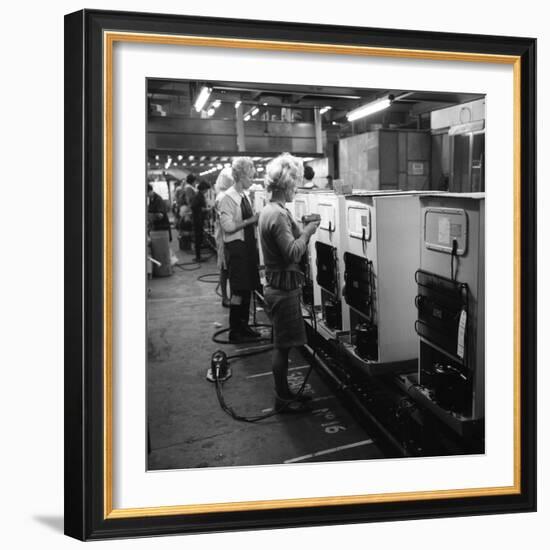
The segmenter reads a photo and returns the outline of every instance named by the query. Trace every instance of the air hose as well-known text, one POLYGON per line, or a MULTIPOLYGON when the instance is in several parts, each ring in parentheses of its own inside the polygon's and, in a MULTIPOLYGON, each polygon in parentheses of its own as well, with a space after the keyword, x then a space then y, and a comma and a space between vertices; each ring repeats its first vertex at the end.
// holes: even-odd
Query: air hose
MULTIPOLYGON (((274 416, 284 411, 290 404, 299 400, 304 391, 313 368, 313 364, 311 364, 299 389, 292 399, 284 400, 282 405, 265 414, 251 417, 242 416, 226 403, 223 393, 223 387, 224 381, 220 375, 220 370, 224 364, 226 369, 229 359, 249 356, 266 352, 273 349, 273 345, 253 347, 238 353, 228 356, 221 350, 216 351, 212 356, 212 375, 215 383, 217 396, 220 406, 224 412, 236 420, 241 422, 254 423, 274 416)), ((218 330, 213 336, 213 341, 217 343, 227 344, 231 342, 217 339, 220 334, 227 332, 229 328, 218 330)), ((251 327, 271 327, 272 325, 253 323, 251 327)), ((316 328, 316 318, 313 309, 309 312, 315 326, 316 328)), ((255 299, 254 295, 254 321, 256 316, 255 299)))

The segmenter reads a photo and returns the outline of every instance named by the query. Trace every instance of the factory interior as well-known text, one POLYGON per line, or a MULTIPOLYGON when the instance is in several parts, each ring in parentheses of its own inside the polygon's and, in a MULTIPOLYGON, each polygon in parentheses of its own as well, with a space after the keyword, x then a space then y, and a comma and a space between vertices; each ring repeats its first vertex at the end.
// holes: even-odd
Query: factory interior
POLYGON ((484 304, 485 98, 483 94, 236 82, 148 79, 147 84, 147 236, 147 469, 158 470, 478 454, 485 453, 484 304), (237 341, 228 334, 231 288, 224 297, 220 275, 220 229, 216 187, 222 173, 231 175, 234 160, 247 156, 254 164, 254 177, 246 193, 254 212, 259 214, 271 198, 264 179, 271 162, 285 152, 300 159, 306 174, 286 208, 301 230, 314 215, 319 227, 309 240, 302 264, 301 311, 308 343, 291 349, 288 361, 288 386, 309 399, 298 415, 277 408, 272 370, 273 330, 264 299, 265 271, 262 248, 258 244, 258 288, 253 291, 249 314, 254 336, 237 341), (199 228, 190 202, 202 192, 205 202, 199 228))

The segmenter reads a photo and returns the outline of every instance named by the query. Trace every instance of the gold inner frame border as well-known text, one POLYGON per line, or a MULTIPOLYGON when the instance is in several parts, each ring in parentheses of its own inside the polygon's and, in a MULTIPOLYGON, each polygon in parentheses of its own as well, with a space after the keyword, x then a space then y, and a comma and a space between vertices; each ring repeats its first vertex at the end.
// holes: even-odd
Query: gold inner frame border
POLYGON ((521 494, 521 429, 520 414, 521 408, 520 391, 521 369, 521 204, 521 60, 519 56, 443 51, 421 50, 260 40, 104 31, 103 38, 103 94, 104 150, 103 190, 104 238, 104 350, 103 373, 104 404, 104 518, 108 520, 207 513, 301 508, 308 507, 430 500, 454 498, 502 496, 521 494), (438 490, 430 491, 267 500, 118 509, 113 509, 113 465, 112 424, 113 396, 112 379, 113 373, 112 342, 113 242, 113 171, 112 143, 113 127, 113 47, 116 42, 265 50, 310 53, 418 59, 484 63, 508 64, 513 66, 514 122, 514 167, 513 182, 514 204, 514 358, 514 420, 514 482, 512 486, 438 490))

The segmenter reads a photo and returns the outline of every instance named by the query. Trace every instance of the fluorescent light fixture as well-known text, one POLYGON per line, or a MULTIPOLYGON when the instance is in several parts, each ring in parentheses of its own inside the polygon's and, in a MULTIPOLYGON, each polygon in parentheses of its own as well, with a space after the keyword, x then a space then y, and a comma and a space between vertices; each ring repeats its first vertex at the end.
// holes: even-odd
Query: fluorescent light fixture
POLYGON ((210 107, 207 112, 208 117, 209 116, 213 116, 215 112, 215 108, 214 107, 210 107))
POLYGON ((208 99, 211 93, 212 89, 206 86, 203 86, 195 102, 194 106, 196 111, 199 112, 202 110, 208 99))
POLYGON ((159 160, 159 155, 155 155, 155 160, 159 160))
POLYGON ((262 106, 266 106, 269 104, 266 102, 261 103, 264 105, 262 106))
POLYGON ((177 156, 177 160, 179 161, 182 161, 183 157, 181 154, 177 156))
POLYGON ((248 114, 244 117, 244 121, 249 121, 250 119, 250 115, 248 114))
POLYGON ((387 108, 391 105, 392 100, 389 97, 371 102, 355 109, 346 114, 348 121, 354 121, 367 116, 376 112, 383 110, 387 108))
POLYGON ((257 106, 253 108, 250 114, 253 116, 254 116, 259 113, 259 109, 257 106))
POLYGON ((193 155, 189 155, 189 157, 188 157, 190 161, 193 161, 195 157, 193 155))
POLYGON ((332 106, 326 106, 322 108, 321 108, 319 112, 320 112, 321 116, 322 115, 332 109, 332 106))
POLYGON ((221 100, 217 99, 212 103, 212 106, 217 109, 221 104, 221 100))
POLYGON ((242 101, 240 100, 239 100, 235 102, 235 107, 236 109, 241 105, 242 101))

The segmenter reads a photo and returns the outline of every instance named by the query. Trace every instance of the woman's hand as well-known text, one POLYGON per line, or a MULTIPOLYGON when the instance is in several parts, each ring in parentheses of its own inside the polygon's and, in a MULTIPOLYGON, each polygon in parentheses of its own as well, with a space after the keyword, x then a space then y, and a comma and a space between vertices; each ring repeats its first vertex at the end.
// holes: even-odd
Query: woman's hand
POLYGON ((250 225, 257 224, 259 219, 259 213, 258 215, 257 213, 250 217, 245 220, 247 225, 250 225))
POLYGON ((320 224, 320 221, 313 221, 305 225, 303 232, 309 237, 311 237, 317 230, 320 224))

